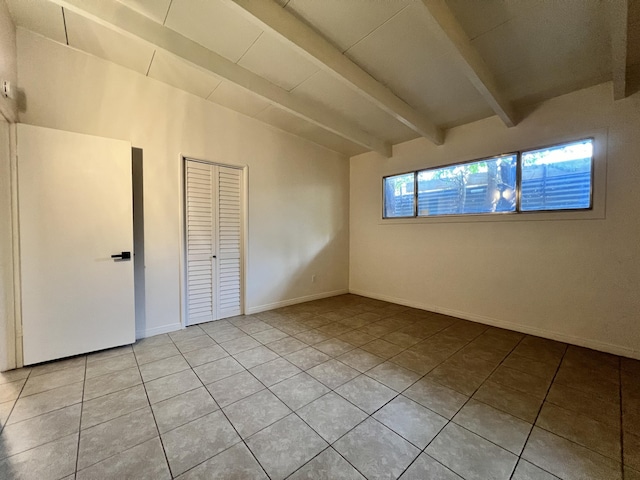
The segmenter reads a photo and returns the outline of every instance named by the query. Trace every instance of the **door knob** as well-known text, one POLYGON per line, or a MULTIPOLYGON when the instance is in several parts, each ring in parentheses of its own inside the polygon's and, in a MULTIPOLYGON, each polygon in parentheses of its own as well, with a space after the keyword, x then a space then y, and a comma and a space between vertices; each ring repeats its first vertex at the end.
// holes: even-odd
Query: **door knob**
POLYGON ((115 259, 116 261, 119 260, 129 260, 131 257, 131 253, 127 251, 124 251, 119 254, 111 255, 111 258, 115 259))

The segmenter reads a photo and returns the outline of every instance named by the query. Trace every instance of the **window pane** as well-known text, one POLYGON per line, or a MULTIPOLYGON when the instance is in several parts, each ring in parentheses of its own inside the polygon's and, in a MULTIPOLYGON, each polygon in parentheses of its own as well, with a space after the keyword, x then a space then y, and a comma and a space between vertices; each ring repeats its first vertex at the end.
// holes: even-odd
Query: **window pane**
POLYGON ((509 155, 480 161, 418 172, 418 216, 426 216, 511 212, 515 211, 517 155, 509 155))
POLYGON ((415 173, 406 174, 393 176, 384 178, 384 218, 405 217, 410 217, 414 216, 414 183, 415 173))
POLYGON ((591 188, 593 149, 593 141, 589 139, 583 141, 537 150, 522 153, 522 175, 521 210, 526 211, 570 209, 586 209, 591 207, 591 188))

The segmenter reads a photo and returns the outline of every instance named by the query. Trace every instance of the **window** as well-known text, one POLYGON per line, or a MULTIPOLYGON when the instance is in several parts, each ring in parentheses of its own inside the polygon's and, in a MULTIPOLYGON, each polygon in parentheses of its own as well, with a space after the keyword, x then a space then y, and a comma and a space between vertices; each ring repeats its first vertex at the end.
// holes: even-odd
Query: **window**
POLYGON ((386 177, 383 179, 384 197, 383 218, 428 217, 449 215, 498 214, 558 210, 570 210, 591 209, 592 202, 593 138, 540 149, 530 150, 464 163, 386 177))
POLYGON ((585 209, 591 208, 591 196, 593 149, 593 141, 591 139, 543 149, 522 152, 521 211, 531 211, 585 209))

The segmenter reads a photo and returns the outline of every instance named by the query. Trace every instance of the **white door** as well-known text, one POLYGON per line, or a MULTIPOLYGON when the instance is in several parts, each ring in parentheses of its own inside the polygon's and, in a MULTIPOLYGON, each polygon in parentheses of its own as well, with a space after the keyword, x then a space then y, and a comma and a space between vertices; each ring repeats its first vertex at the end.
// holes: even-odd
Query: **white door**
POLYGON ((242 258, 242 204, 242 170, 186 159, 185 164, 186 269, 186 282, 187 324, 190 325, 242 314, 241 272, 242 258))
POLYGON ((133 251, 131 149, 127 142, 19 124, 17 136, 21 283, 24 361, 26 365, 135 342, 133 263, 131 259, 113 259, 112 255, 133 251))

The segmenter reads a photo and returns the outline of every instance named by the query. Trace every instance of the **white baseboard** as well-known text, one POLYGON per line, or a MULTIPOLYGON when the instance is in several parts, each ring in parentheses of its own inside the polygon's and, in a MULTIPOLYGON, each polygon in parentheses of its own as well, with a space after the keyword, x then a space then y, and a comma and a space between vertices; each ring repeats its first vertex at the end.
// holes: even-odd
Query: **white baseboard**
POLYGON ((136 330, 136 339, 140 339, 157 335, 171 332, 182 329, 182 324, 178 322, 174 323, 157 327, 150 328, 143 330, 136 330))
POLYGON ((592 339, 588 339, 540 328, 515 323, 484 316, 441 307, 434 305, 429 305, 400 298, 364 291, 357 289, 350 289, 349 293, 420 309, 443 314, 475 322, 528 334, 600 351, 635 359, 640 359, 640 351, 630 348, 611 344, 592 339))
POLYGON ((342 289, 333 291, 316 294, 284 300, 277 302, 247 308, 245 314, 253 314, 278 308, 311 301, 350 293, 348 289, 342 289))

